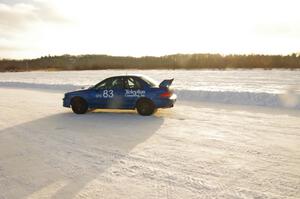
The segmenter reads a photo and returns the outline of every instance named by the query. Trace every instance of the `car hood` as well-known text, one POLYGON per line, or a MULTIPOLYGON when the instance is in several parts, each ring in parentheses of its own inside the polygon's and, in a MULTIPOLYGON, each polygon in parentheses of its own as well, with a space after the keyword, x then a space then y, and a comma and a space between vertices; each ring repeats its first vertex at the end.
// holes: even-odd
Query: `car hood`
POLYGON ((87 92, 91 89, 88 88, 86 89, 81 89, 69 92, 65 93, 65 95, 73 95, 82 94, 87 92))

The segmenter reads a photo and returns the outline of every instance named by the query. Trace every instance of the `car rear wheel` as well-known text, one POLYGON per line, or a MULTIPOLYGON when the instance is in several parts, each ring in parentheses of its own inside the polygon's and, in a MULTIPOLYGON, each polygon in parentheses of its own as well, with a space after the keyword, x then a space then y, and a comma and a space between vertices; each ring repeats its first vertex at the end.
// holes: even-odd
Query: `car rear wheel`
POLYGON ((141 100, 139 100, 136 107, 137 109, 137 111, 140 115, 145 116, 149 116, 156 112, 156 109, 154 104, 151 100, 143 99, 141 100))
POLYGON ((88 106, 85 100, 79 97, 75 97, 77 98, 72 99, 71 104, 72 109, 74 113, 79 114, 83 114, 87 112, 88 108, 88 106))

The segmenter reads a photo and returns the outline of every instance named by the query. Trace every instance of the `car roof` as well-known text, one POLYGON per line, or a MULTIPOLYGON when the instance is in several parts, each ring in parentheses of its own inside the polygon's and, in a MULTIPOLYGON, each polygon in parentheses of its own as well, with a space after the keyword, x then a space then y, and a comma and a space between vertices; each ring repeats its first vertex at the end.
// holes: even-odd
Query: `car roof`
POLYGON ((108 78, 111 78, 124 77, 137 77, 142 78, 140 77, 145 77, 145 75, 137 74, 126 74, 124 75, 112 76, 108 78))
POLYGON ((107 78, 101 81, 100 83, 108 79, 113 78, 117 78, 130 77, 134 77, 138 78, 143 81, 147 84, 149 85, 151 84, 153 86, 157 86, 159 85, 156 81, 145 75, 139 74, 124 74, 126 75, 122 75, 112 76, 107 78))

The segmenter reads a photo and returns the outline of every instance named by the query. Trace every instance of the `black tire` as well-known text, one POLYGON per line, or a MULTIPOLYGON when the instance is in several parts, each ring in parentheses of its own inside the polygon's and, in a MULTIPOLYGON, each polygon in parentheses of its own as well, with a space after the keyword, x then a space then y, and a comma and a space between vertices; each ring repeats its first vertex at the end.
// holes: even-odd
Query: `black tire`
POLYGON ((137 110, 138 113, 143 116, 149 116, 156 112, 156 108, 154 104, 151 100, 146 99, 142 99, 138 101, 136 106, 137 110))
POLYGON ((87 102, 83 99, 79 97, 76 97, 72 99, 71 104, 72 109, 74 113, 79 114, 83 114, 87 112, 88 108, 87 102))

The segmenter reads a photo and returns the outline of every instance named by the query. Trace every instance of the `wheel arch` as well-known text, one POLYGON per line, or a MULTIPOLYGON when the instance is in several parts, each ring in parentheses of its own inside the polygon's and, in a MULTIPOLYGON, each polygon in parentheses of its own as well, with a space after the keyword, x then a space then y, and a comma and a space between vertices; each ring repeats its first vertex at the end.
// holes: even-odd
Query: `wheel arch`
POLYGON ((138 103, 144 100, 147 101, 151 102, 154 106, 156 109, 156 105, 153 100, 147 97, 140 97, 140 98, 136 100, 134 107, 135 108, 136 108, 138 103))
POLYGON ((73 96, 73 98, 72 96, 70 100, 70 104, 72 107, 72 102, 77 99, 83 100, 89 107, 88 101, 83 97, 81 96, 73 96))

